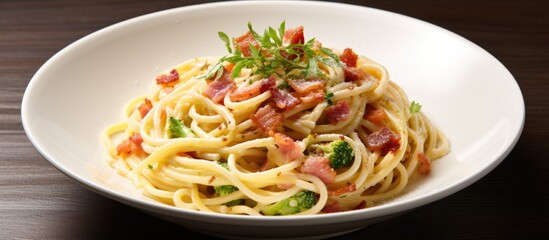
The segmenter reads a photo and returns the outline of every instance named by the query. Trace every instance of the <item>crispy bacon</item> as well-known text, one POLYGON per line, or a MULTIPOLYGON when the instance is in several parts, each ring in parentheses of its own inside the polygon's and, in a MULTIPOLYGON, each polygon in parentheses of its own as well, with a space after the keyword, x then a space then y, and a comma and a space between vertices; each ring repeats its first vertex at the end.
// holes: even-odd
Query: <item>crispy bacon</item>
POLYGON ((350 209, 346 209, 342 207, 338 201, 337 201, 331 200, 333 201, 328 201, 328 202, 321 211, 323 213, 331 213, 342 212, 352 210, 357 210, 367 208, 367 202, 365 201, 364 200, 357 204, 354 208, 350 209))
POLYGON ((305 93, 296 93, 298 92, 293 93, 293 95, 301 100, 301 102, 306 103, 319 103, 325 100, 325 93, 323 89, 317 89, 319 90, 312 91, 305 93))
POLYGON ((153 107, 152 103, 149 99, 145 98, 143 103, 138 106, 138 110, 140 114, 141 118, 144 118, 153 107))
POLYGON ((351 113, 349 105, 347 101, 341 100, 340 100, 333 105, 326 108, 325 111, 326 117, 329 123, 332 124, 336 124, 349 118, 351 113))
POLYGON ((306 79, 288 79, 288 82, 291 88, 295 90, 296 92, 301 93, 305 93, 319 89, 324 89, 326 83, 324 80, 320 79, 304 80, 306 79))
MULTIPOLYGON (((305 42, 303 30, 303 26, 300 26, 295 28, 286 30, 285 33, 283 37, 283 43, 287 45, 292 44, 302 44, 305 42)), ((280 54, 282 57, 291 61, 297 58, 303 53, 302 49, 296 47, 291 48, 294 52, 290 53, 285 50, 280 50, 280 54)))
POLYGON ((357 184, 353 183, 341 188, 340 188, 336 190, 330 191, 328 191, 328 195, 331 196, 340 196, 346 193, 352 192, 356 191, 356 185, 357 184))
POLYGON ((271 131, 276 131, 282 124, 284 118, 283 114, 277 112, 274 108, 269 105, 265 105, 264 107, 258 109, 250 118, 254 125, 263 131, 267 133, 271 131))
POLYGON ((117 145, 117 155, 122 156, 120 157, 125 157, 129 156, 133 154, 135 155, 144 153, 144 152, 141 145, 143 141, 142 136, 138 133, 134 133, 134 134, 117 145))
POLYGON ((360 69, 356 67, 354 67, 344 66, 343 68, 345 79, 345 81, 352 81, 361 80, 365 78, 366 77, 366 73, 360 69))
POLYGON ((288 110, 292 109, 301 103, 301 101, 288 92, 284 90, 280 90, 276 88, 271 88, 273 89, 270 89, 272 96, 273 100, 277 107, 285 111, 288 110))
POLYGON ((382 154, 397 150, 400 146, 400 136, 392 131, 386 127, 384 127, 370 134, 366 138, 366 146, 372 151, 382 150, 382 154))
POLYGON ((223 70, 223 75, 218 79, 210 82, 204 92, 204 95, 213 100, 214 102, 219 103, 225 96, 227 94, 231 91, 236 87, 236 84, 230 75, 230 71, 225 70, 224 72, 223 70))
POLYGON ((353 208, 353 210, 357 210, 366 208, 367 206, 367 202, 363 200, 364 201, 361 201, 358 205, 353 208))
POLYGON ((162 74, 156 77, 156 80, 157 84, 166 84, 179 80, 179 75, 176 69, 172 69, 168 74, 162 74))
POLYGON ((345 79, 345 81, 354 81, 364 79, 366 75, 366 73, 360 69, 356 67, 357 65, 358 56, 352 49, 348 48, 346 48, 340 56, 340 61, 346 64, 343 68, 345 79))
POLYGON ((377 125, 381 125, 386 118, 387 120, 387 115, 384 109, 377 109, 372 105, 367 103, 365 113, 363 117, 364 119, 369 121, 377 125))
POLYGON ((295 160, 304 156, 303 152, 301 149, 299 144, 298 144, 291 138, 282 133, 274 133, 274 140, 277 146, 280 151, 286 158, 287 162, 289 162, 295 160))
POLYGON ((266 91, 275 86, 276 83, 274 77, 269 77, 271 78, 266 78, 259 81, 257 81, 245 87, 237 89, 229 94, 231 101, 242 101, 256 96, 266 91))
POLYGON ((231 101, 242 101, 256 96, 260 94, 260 87, 259 82, 254 82, 253 84, 240 88, 237 89, 229 94, 231 101))
POLYGON ((292 29, 287 29, 284 34, 283 38, 283 42, 287 44, 302 44, 305 42, 304 35, 304 27, 302 26, 297 27, 292 29))
POLYGON ((273 75, 271 77, 264 79, 263 78, 260 82, 260 92, 262 93, 270 89, 275 87, 276 83, 276 77, 277 76, 273 75))
POLYGON ((326 213, 330 213, 343 212, 344 210, 337 201, 331 201, 333 202, 328 202, 321 211, 321 212, 326 213))
POLYGON ((141 137, 140 133, 134 133, 133 135, 129 137, 129 140, 133 143, 138 146, 142 146, 141 145, 143 141, 142 137, 141 137))
POLYGON ((248 31, 248 32, 241 36, 234 39, 234 44, 242 53, 245 57, 247 57, 251 56, 251 54, 250 45, 255 48, 257 49, 259 47, 259 43, 257 41, 254 37, 252 33, 248 31))
POLYGON ((310 174, 317 177, 321 180, 327 185, 335 182, 335 178, 337 174, 334 169, 330 166, 328 157, 314 156, 308 156, 299 170, 303 173, 310 174))
POLYGON ((426 175, 430 173, 431 169, 431 164, 423 152, 419 152, 421 153, 418 153, 418 159, 420 164, 418 167, 418 172, 423 175, 426 175))
POLYGON ((356 67, 357 63, 358 55, 350 48, 345 48, 343 52, 340 56, 340 61, 345 63, 347 67, 356 67))

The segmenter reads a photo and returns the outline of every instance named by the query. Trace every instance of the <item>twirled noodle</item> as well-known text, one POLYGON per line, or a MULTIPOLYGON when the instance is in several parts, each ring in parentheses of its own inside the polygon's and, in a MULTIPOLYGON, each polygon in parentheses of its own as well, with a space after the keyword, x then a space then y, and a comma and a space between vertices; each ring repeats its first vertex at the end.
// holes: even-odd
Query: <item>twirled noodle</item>
MULTIPOLYGON (((229 214, 264 215, 264 210, 303 191, 313 192, 316 197, 314 203, 295 214, 314 214, 368 207, 396 196, 405 188, 410 177, 418 172, 428 174, 431 160, 443 157, 449 150, 449 141, 418 109, 410 110, 413 106, 402 89, 390 80, 388 71, 381 65, 363 56, 356 56, 356 64, 352 67, 344 58, 351 56, 348 50, 329 49, 341 62, 333 66, 319 61, 317 68, 324 76, 305 77, 305 82, 314 78, 323 80, 320 98, 306 99, 310 95, 296 92, 293 85, 287 86, 297 76, 293 74, 258 75, 256 68, 243 67, 238 75, 230 78, 234 86, 217 102, 207 92, 215 80, 204 77, 220 62, 227 70, 234 66, 215 57, 203 57, 191 59, 161 74, 151 91, 128 102, 123 111, 124 120, 105 128, 102 135, 110 165, 121 174, 128 177, 146 196, 180 208, 229 214), (342 168, 315 166, 311 172, 305 165, 312 164, 312 158, 327 159, 329 154, 310 147, 339 141, 344 141, 352 150, 351 162, 342 168), (268 131, 261 125, 273 118, 260 119, 259 113, 262 108, 275 109, 270 113, 281 118, 279 125, 268 131), (241 99, 233 98, 233 93, 253 88, 270 80, 271 87, 241 99), (277 96, 281 92, 289 93, 299 100, 299 104, 290 107, 278 105, 277 96), (174 121, 190 133, 186 136, 172 136, 174 121), (373 136, 389 134, 389 146, 376 147, 371 144, 382 140, 373 136), (360 72, 360 79, 347 79, 348 66, 360 72), (219 186, 232 186, 233 191, 226 194, 217 193, 214 188, 219 186), (170 73, 177 78, 162 82, 170 73), (331 179, 327 179, 326 171, 334 173, 331 179)), ((327 53, 311 47, 326 58, 327 53)))

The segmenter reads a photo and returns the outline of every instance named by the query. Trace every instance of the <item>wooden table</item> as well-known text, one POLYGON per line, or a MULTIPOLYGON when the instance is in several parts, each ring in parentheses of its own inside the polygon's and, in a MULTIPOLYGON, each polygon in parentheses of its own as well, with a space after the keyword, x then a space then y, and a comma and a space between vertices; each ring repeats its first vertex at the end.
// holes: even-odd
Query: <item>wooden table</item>
MULTIPOLYGON (((492 239, 533 237, 535 233, 549 235, 549 140, 549 72, 549 1, 442 1, 426 0, 412 1, 386 0, 382 1, 345 1, 399 13, 430 22, 454 32, 474 42, 498 58, 512 73, 523 91, 527 114, 523 133, 515 148, 501 164, 484 178, 465 189, 446 198, 390 220, 337 238, 342 239, 379 239, 383 237, 422 239, 428 238, 455 239, 471 238, 492 239)), ((118 237, 132 238, 146 235, 164 237, 173 236, 184 239, 197 239, 201 235, 156 218, 87 190, 57 170, 37 152, 26 137, 21 122, 20 109, 23 92, 34 73, 47 59, 65 46, 86 35, 109 25, 144 14, 166 9, 188 5, 192 1, 161 0, 157 1, 139 0, 108 0, 86 1, 54 0, 1 0, 0 5, 0 239, 94 239, 118 237)))

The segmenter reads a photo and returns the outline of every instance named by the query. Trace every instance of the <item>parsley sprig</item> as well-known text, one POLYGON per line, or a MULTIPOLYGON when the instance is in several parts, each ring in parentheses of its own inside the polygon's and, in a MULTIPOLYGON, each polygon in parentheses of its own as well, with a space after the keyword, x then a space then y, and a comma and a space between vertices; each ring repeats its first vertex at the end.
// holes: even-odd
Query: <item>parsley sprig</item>
POLYGON ((410 105, 410 113, 414 114, 420 112, 421 110, 422 105, 417 102, 413 101, 412 101, 410 105))
POLYGON ((283 40, 285 32, 285 22, 282 22, 277 30, 269 26, 262 35, 255 31, 250 23, 248 23, 248 29, 258 43, 259 49, 250 44, 250 48, 251 56, 244 56, 240 50, 225 32, 218 32, 220 39, 224 42, 229 54, 224 56, 215 64, 209 69, 205 75, 205 79, 218 78, 222 75, 224 70, 223 63, 228 62, 234 64, 231 74, 232 78, 238 77, 241 73, 242 69, 246 68, 251 69, 253 75, 258 75, 262 77, 268 77, 274 74, 280 77, 288 77, 303 78, 314 77, 327 78, 319 67, 319 62, 331 67, 340 66, 339 57, 329 49, 319 46, 315 46, 315 38, 303 43, 285 44, 283 40))

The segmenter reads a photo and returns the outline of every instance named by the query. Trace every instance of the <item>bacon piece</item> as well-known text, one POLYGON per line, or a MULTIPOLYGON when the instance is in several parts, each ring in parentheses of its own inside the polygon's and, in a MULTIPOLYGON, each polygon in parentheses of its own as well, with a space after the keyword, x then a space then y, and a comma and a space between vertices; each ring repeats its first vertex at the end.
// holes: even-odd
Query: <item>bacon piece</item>
POLYGON ((287 29, 284 34, 283 38, 283 42, 286 44, 302 44, 305 42, 304 35, 304 27, 302 26, 297 27, 292 29, 287 29))
POLYGON ((321 212, 326 213, 331 213, 342 212, 344 211, 342 207, 338 204, 340 203, 336 201, 331 202, 327 203, 321 211, 321 212))
POLYGON ((431 163, 427 158, 423 152, 419 152, 421 153, 418 153, 418 159, 420 164, 418 168, 418 172, 423 175, 426 175, 430 173, 431 169, 431 163))
POLYGON ((234 45, 240 50, 245 57, 247 57, 251 56, 251 52, 250 45, 255 48, 259 48, 259 44, 251 32, 248 31, 248 32, 239 37, 236 38, 232 41, 234 41, 234 45))
POLYGON ((324 80, 320 79, 304 80, 306 79, 288 79, 288 82, 291 88, 295 90, 296 92, 301 93, 305 93, 319 89, 324 89, 326 83, 324 80))
POLYGON ((277 112, 274 108, 269 105, 265 105, 264 107, 258 109, 250 118, 254 125, 263 131, 267 133, 271 131, 276 131, 282 124, 284 118, 283 114, 277 112))
POLYGON ((144 118, 153 107, 152 103, 149 99, 145 98, 143 103, 138 106, 138 110, 140 114, 141 118, 144 118))
POLYGON ((318 90, 309 92, 303 94, 295 93, 293 95, 301 100, 301 102, 306 103, 319 103, 325 100, 325 94, 324 90, 318 90))
POLYGON ((327 203, 321 211, 321 212, 326 213, 331 213, 342 212, 352 210, 356 210, 363 209, 367 207, 367 202, 365 201, 364 200, 357 204, 354 208, 350 209, 344 209, 340 204, 338 201, 334 201, 332 200, 327 203))
MULTIPOLYGON (((283 42, 285 45, 296 44, 302 44, 305 42, 303 30, 303 26, 300 26, 295 28, 286 30, 283 37, 283 42)), ((284 58, 291 61, 299 57, 303 52, 303 50, 298 47, 292 47, 292 49, 291 53, 287 52, 288 51, 282 50, 280 51, 280 55, 284 58)))
POLYGON ((288 92, 283 90, 283 91, 280 90, 276 88, 271 88, 273 89, 270 89, 272 96, 273 99, 277 107, 284 110, 284 111, 292 109, 301 103, 301 101, 288 92))
POLYGON ((117 155, 124 157, 131 156, 129 155, 135 154, 135 155, 144 153, 144 152, 141 145, 143 141, 142 136, 138 133, 134 133, 134 134, 117 145, 117 155))
POLYGON ((303 152, 301 149, 299 144, 298 144, 291 138, 282 133, 275 133, 274 136, 274 140, 278 148, 281 152, 286 158, 287 162, 289 162, 300 158, 304 156, 303 152))
POLYGON ((259 82, 254 82, 254 83, 245 87, 241 88, 239 88, 229 94, 231 101, 242 101, 256 96, 260 94, 260 87, 259 82))
POLYGON ((384 127, 370 134, 366 138, 366 145, 371 151, 381 150, 383 154, 393 151, 397 150, 400 146, 400 137, 398 134, 394 133, 387 127, 384 127))
POLYGON ((227 94, 235 88, 236 86, 235 82, 231 79, 230 75, 230 71, 225 70, 220 78, 209 83, 205 91, 204 90, 204 95, 213 100, 214 102, 219 103, 225 96, 227 94))
POLYGON ((345 63, 345 66, 343 68, 345 79, 345 81, 354 81, 364 79, 367 74, 367 73, 356 67, 357 65, 358 56, 352 49, 348 48, 346 48, 340 56, 340 61, 345 63))
POLYGON ((340 61, 345 63, 347 67, 356 67, 357 63, 358 55, 350 48, 345 48, 343 52, 340 56, 340 61))
POLYGON ((321 180, 327 185, 335 182, 335 178, 337 174, 335 170, 330 166, 328 157, 312 156, 308 156, 299 170, 303 173, 310 174, 317 177, 321 180))
POLYGON ((141 137, 140 133, 134 133, 133 135, 129 137, 129 140, 136 145, 140 147, 143 141, 142 137, 141 137))
POLYGON ((276 77, 277 76, 273 75, 271 77, 264 79, 260 81, 260 92, 262 93, 270 89, 275 87, 276 83, 276 77))
POLYGON ((377 125, 381 125, 386 118, 387 120, 387 115, 385 111, 382 109, 377 109, 373 106, 371 104, 367 104, 366 107, 365 113, 363 117, 364 119, 369 121, 377 125))
POLYGON ((340 100, 333 105, 326 108, 325 111, 326 117, 329 123, 332 124, 336 124, 349 118, 351 113, 349 105, 347 101, 341 100, 340 100))
POLYGON ((359 68, 353 67, 344 66, 343 69, 344 73, 345 81, 353 81, 360 80, 365 78, 367 74, 359 68))
POLYGON ((162 74, 156 77, 156 80, 157 84, 166 84, 179 80, 179 75, 176 69, 172 69, 169 73, 170 74, 162 74))
POLYGON ((328 191, 328 195, 331 196, 340 196, 346 193, 352 192, 356 191, 356 185, 357 184, 353 183, 341 188, 340 188, 336 190, 330 191, 328 191))
POLYGON ((259 81, 257 81, 245 87, 237 89, 229 94, 231 101, 242 101, 256 96, 266 91, 275 86, 276 82, 275 81, 274 76, 272 77, 263 79, 259 81))
POLYGON ((128 139, 126 139, 117 145, 117 155, 122 156, 126 156, 131 155, 132 151, 133 143, 128 139))
POLYGON ((353 208, 353 210, 357 210, 366 208, 367 206, 367 202, 363 200, 364 201, 361 201, 358 205, 353 208))
POLYGON ((174 89, 173 87, 165 87, 160 90, 163 95, 167 95, 171 93, 174 89))
POLYGON ((286 183, 287 184, 283 183, 278 183, 277 186, 280 189, 286 190, 289 189, 295 185, 296 184, 286 183))
POLYGON ((227 71, 232 73, 232 71, 234 68, 235 64, 228 62, 227 61, 224 65, 224 71, 227 71))

